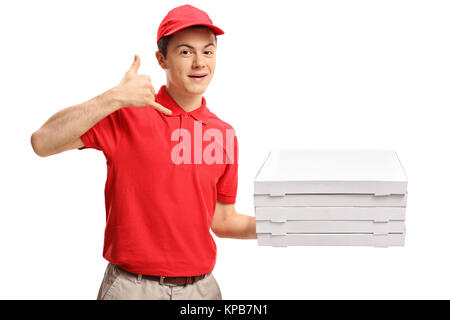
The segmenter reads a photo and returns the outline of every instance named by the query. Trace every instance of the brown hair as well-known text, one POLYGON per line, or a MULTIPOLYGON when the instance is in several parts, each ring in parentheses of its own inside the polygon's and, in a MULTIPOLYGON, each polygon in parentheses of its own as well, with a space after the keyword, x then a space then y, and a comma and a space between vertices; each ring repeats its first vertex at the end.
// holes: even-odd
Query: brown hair
MULTIPOLYGON (((172 37, 172 35, 161 37, 157 44, 158 48, 158 51, 161 52, 165 60, 167 57, 167 49, 169 42, 172 37)), ((186 29, 200 29, 204 28, 212 30, 211 28, 201 25, 195 25, 185 28, 186 29)), ((215 34, 214 35, 215 39, 215 40, 217 44, 217 38, 215 34)))

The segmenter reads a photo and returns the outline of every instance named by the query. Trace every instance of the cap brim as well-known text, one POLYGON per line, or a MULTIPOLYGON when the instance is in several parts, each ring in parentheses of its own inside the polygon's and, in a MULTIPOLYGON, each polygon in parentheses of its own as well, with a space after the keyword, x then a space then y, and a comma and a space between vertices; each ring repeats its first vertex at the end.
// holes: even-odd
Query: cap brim
POLYGON ((224 31, 216 26, 211 24, 201 23, 191 23, 184 25, 180 26, 166 34, 164 35, 166 36, 171 35, 179 31, 188 27, 196 25, 200 25, 208 27, 212 29, 216 36, 217 35, 223 35, 224 33, 224 31))

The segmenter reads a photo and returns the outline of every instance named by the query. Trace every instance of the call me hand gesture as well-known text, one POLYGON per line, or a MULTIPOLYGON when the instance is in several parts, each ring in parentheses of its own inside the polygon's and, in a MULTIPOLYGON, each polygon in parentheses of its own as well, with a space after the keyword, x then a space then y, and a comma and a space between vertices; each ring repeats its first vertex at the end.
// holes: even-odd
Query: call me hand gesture
POLYGON ((155 91, 152 85, 150 77, 145 74, 138 74, 138 70, 140 66, 140 59, 138 55, 135 55, 133 64, 126 73, 117 87, 116 87, 119 99, 122 101, 123 105, 137 107, 150 106, 168 115, 172 113, 170 110, 155 102, 155 91))

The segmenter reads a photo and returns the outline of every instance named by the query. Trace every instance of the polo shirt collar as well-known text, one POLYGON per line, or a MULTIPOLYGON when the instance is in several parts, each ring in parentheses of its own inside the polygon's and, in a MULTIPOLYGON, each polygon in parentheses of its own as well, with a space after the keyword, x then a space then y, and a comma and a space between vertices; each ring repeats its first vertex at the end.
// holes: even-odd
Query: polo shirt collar
POLYGON ((202 95, 202 103, 200 107, 192 111, 187 112, 177 104, 173 98, 169 94, 166 89, 166 85, 162 85, 159 90, 156 96, 157 102, 163 106, 171 110, 173 114, 169 115, 163 114, 166 116, 177 116, 186 114, 190 115, 197 120, 202 122, 202 123, 206 124, 208 119, 210 115, 210 112, 206 106, 206 100, 202 95))

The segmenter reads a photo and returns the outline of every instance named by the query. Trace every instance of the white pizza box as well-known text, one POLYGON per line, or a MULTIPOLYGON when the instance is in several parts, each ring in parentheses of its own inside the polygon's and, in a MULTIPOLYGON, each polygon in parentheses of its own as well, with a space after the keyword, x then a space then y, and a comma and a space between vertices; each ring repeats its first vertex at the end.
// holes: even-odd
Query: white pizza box
POLYGON ((267 233, 257 234, 257 245, 262 246, 287 247, 288 246, 368 246, 379 247, 404 246, 405 240, 405 233, 375 234, 297 234, 275 235, 267 233))
POLYGON ((368 194, 358 194, 355 193, 351 194, 300 194, 270 195, 254 195, 254 206, 257 207, 303 207, 301 206, 310 207, 406 207, 407 203, 407 193, 403 194, 380 195, 368 194))
POLYGON ((404 207, 299 207, 294 206, 290 207, 255 207, 255 216, 256 220, 267 220, 275 222, 285 222, 288 220, 350 220, 369 220, 379 222, 394 220, 405 220, 406 208, 404 207))
POLYGON ((254 195, 283 196, 289 194, 372 194, 377 196, 396 195, 405 195, 407 191, 407 177, 395 151, 389 150, 345 150, 331 149, 327 150, 319 149, 278 149, 270 152, 256 176, 254 182, 254 195))
POLYGON ((269 233, 273 235, 282 235, 294 233, 363 233, 380 234, 399 233, 403 233, 405 228, 405 221, 391 221, 387 222, 363 221, 354 220, 354 221, 337 220, 333 221, 294 220, 283 222, 277 222, 256 220, 256 233, 269 233))

